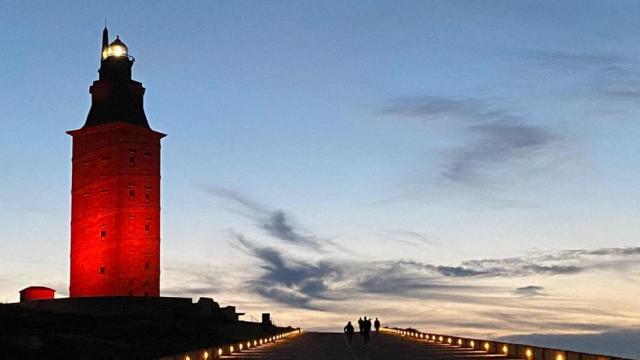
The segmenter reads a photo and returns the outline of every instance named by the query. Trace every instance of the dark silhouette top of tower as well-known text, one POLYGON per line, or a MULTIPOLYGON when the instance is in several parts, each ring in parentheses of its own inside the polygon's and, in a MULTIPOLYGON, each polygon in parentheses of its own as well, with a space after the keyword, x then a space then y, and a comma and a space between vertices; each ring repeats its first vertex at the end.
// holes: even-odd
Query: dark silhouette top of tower
POLYGON ((132 80, 132 67, 135 59, 128 54, 128 48, 118 37, 109 45, 108 32, 106 26, 103 31, 101 58, 101 65, 99 71, 99 80, 95 81, 89 90, 92 96, 92 104, 84 128, 116 121, 122 121, 134 125, 150 128, 143 107, 143 97, 145 90, 140 82, 132 80))

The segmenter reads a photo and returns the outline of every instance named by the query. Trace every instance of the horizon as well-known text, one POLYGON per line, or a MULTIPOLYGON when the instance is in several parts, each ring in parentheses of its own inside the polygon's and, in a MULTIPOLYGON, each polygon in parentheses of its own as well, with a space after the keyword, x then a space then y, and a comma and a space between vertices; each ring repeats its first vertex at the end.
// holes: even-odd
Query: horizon
POLYGON ((640 4, 634 2, 574 1, 561 2, 451 1, 385 3, 299 2, 159 2, 153 7, 116 1, 89 7, 79 1, 62 4, 5 4, 0 15, 0 42, 8 56, 0 57, 0 79, 3 132, 0 141, 0 227, 3 231, 0 282, 0 302, 17 302, 20 289, 33 285, 52 286, 60 297, 68 296, 71 168, 71 138, 64 132, 82 127, 90 107, 89 85, 97 78, 104 17, 112 39, 118 34, 135 58, 132 77, 146 87, 144 106, 151 129, 168 134, 162 143, 161 296, 208 297, 246 313, 245 321, 269 311, 277 323, 321 331, 339 331, 346 322, 362 316, 379 317, 384 324, 463 336, 524 339, 576 346, 581 352, 608 345, 604 352, 639 357, 640 347, 633 339, 640 333, 640 241, 640 169, 638 137, 640 133, 640 4))

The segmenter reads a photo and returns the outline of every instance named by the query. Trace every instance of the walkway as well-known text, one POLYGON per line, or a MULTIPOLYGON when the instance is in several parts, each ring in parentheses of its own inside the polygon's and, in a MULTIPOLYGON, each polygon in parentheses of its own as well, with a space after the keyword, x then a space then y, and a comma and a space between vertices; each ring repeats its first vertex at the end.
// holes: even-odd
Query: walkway
POLYGON ((425 340, 408 339, 390 335, 378 335, 372 334, 371 341, 368 345, 363 345, 362 338, 356 334, 353 339, 353 344, 349 347, 344 336, 339 333, 305 333, 295 337, 264 345, 260 347, 249 349, 231 356, 223 356, 222 359, 269 359, 282 360, 287 359, 324 360, 328 359, 343 360, 367 360, 372 359, 398 360, 421 359, 466 359, 470 360, 483 359, 506 359, 503 355, 489 355, 484 352, 460 349, 451 346, 429 343, 425 340))

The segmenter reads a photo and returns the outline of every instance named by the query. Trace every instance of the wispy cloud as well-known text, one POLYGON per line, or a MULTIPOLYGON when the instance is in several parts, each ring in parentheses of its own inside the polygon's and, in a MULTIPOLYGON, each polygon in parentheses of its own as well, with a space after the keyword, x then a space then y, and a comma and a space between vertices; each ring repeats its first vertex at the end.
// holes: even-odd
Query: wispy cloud
POLYGON ((524 56, 528 59, 532 60, 543 66, 550 66, 559 68, 563 70, 570 69, 599 68, 606 67, 625 62, 625 59, 615 54, 609 53, 575 53, 563 51, 545 50, 529 51, 524 56))
POLYGON ((429 124, 438 123, 451 125, 451 131, 458 132, 466 141, 445 151, 440 172, 440 178, 448 183, 473 186, 488 185, 496 181, 504 182, 506 172, 524 169, 530 173, 535 169, 531 165, 542 162, 550 163, 549 158, 555 158, 556 153, 560 151, 563 140, 562 136, 540 125, 534 125, 531 121, 515 111, 506 107, 497 99, 427 96, 401 99, 381 110, 382 115, 394 118, 411 118, 429 124))
POLYGON ((291 306, 313 309, 317 307, 313 305, 312 300, 322 299, 327 300, 338 298, 337 294, 331 294, 328 284, 338 282, 342 277, 344 268, 329 261, 310 262, 288 258, 279 250, 275 248, 258 246, 247 240, 242 234, 233 234, 244 250, 258 261, 263 272, 251 281, 251 288, 260 295, 291 306))
POLYGON ((526 162, 530 164, 530 160, 543 157, 556 149, 555 144, 561 140, 559 136, 544 128, 537 126, 501 123, 491 123, 493 124, 469 126, 467 130, 471 133, 473 140, 449 152, 448 159, 441 174, 445 178, 454 183, 461 184, 473 184, 490 179, 492 174, 499 173, 512 166, 517 165, 523 166, 526 162))
POLYGON ((254 201, 234 191, 227 189, 215 187, 206 187, 205 192, 230 201, 233 206, 235 211, 252 220, 257 227, 265 232, 273 238, 277 239, 289 244, 308 247, 318 250, 322 250, 325 244, 332 244, 328 239, 322 242, 314 235, 305 234, 294 226, 291 221, 290 216, 284 211, 280 209, 270 209, 261 205, 254 201))
MULTIPOLYGON (((540 50, 530 52, 525 55, 528 59, 533 60, 536 65, 558 70, 560 76, 575 75, 582 76, 585 82, 584 88, 589 92, 583 94, 591 97, 598 102, 601 108, 603 102, 609 102, 608 106, 614 106, 616 102, 625 102, 626 108, 615 108, 614 113, 623 110, 638 110, 635 106, 629 107, 629 102, 640 100, 640 76, 629 59, 615 54, 602 52, 584 53, 574 53, 563 51, 540 50)), ((610 109, 600 109, 601 114, 612 110, 610 109)))
POLYGON ((528 285, 530 286, 520 287, 515 289, 514 293, 519 296, 528 297, 545 295, 545 291, 544 287, 540 286, 532 285, 528 285))
POLYGON ((477 294, 489 290, 494 293, 512 293, 516 296, 526 296, 543 295, 544 288, 532 285, 514 290, 490 288, 476 281, 480 279, 510 278, 536 276, 568 276, 596 269, 625 270, 640 259, 637 248, 628 248, 585 250, 571 250, 554 253, 530 254, 519 257, 496 259, 478 259, 465 261, 456 266, 430 264, 407 259, 369 262, 347 261, 334 259, 306 260, 288 255, 278 248, 258 246, 240 234, 235 234, 236 238, 246 253, 258 261, 262 272, 251 282, 252 288, 260 295, 288 305, 306 308, 321 309, 318 300, 337 300, 347 297, 355 297, 364 293, 373 293, 391 296, 407 296, 419 299, 437 298, 457 302, 479 302, 477 294))

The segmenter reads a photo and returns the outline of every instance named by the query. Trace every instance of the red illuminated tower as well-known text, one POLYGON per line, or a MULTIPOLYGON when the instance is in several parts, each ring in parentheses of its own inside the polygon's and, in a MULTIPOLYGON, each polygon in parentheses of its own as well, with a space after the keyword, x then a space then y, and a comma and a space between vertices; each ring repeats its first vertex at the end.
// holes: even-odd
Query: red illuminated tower
POLYGON ((109 45, 107 28, 103 32, 103 40, 99 78, 90 88, 92 104, 84 126, 80 129, 66 132, 73 137, 70 278, 70 297, 105 296, 159 296, 160 252, 160 141, 165 135, 150 129, 143 107, 144 88, 140 82, 132 80, 131 71, 134 60, 128 53, 126 45, 117 38, 109 45))

